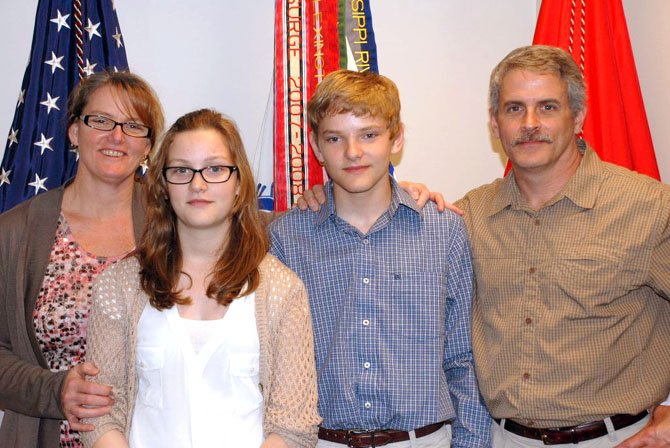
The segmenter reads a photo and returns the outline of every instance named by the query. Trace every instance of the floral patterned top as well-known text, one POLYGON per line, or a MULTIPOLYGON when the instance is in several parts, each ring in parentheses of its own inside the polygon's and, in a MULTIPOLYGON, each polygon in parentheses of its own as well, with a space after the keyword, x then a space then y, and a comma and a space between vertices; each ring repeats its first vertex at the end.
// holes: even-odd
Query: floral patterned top
MULTIPOLYGON (((33 322, 38 342, 47 364, 52 371, 63 371, 85 361, 87 328, 93 285, 96 277, 107 267, 125 256, 125 254, 113 257, 98 257, 88 252, 77 244, 74 240, 70 229, 65 218, 61 213, 47 268, 33 314, 33 322)), ((83 447, 78 432, 71 430, 68 421, 61 421, 60 447, 78 448, 83 447)))

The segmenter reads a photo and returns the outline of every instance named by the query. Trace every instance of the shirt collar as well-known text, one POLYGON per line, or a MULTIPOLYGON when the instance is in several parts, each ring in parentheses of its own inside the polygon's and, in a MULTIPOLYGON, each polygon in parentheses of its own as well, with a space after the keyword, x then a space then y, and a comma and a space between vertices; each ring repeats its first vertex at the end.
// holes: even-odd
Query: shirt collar
MULTIPOLYGON (((389 206, 388 212, 391 217, 395 215, 400 206, 404 206, 412 210, 418 214, 420 214, 420 210, 411 196, 400 187, 395 179, 389 175, 392 189, 391 202, 389 206)), ((316 224, 318 227, 329 218, 336 215, 336 211, 333 192, 333 181, 331 180, 326 183, 324 187, 326 198, 326 203, 322 206, 317 215, 316 224)))
MULTIPOLYGON (((558 201, 564 197, 568 199, 578 206, 587 209, 593 208, 598 194, 597 188, 593 188, 593 184, 598 184, 602 173, 602 161, 592 148, 582 139, 577 139, 577 145, 580 152, 583 156, 576 171, 556 197, 550 204, 558 201)), ((522 201, 522 197, 511 170, 498 186, 498 190, 494 196, 489 206, 487 215, 491 216, 509 206, 519 206, 522 201)))
POLYGON ((585 141, 580 139, 577 143, 580 151, 583 157, 577 170, 562 190, 561 195, 569 199, 576 205, 585 209, 590 209, 594 207, 598 194, 598 188, 594 186, 599 184, 603 174, 602 165, 603 163, 595 151, 587 145, 585 141))

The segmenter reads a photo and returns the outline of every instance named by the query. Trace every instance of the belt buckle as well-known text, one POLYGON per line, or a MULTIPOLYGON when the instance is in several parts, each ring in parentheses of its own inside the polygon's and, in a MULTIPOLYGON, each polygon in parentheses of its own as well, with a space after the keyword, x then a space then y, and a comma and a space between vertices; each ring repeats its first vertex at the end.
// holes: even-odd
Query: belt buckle
MULTIPOLYGON (((352 436, 363 435, 370 432, 369 430, 363 429, 350 429, 346 431, 346 439, 347 447, 350 448, 354 448, 353 442, 352 440, 352 436)), ((374 448, 374 434, 372 437, 372 445, 374 448)))
MULTIPOLYGON (((552 445, 558 443, 567 443, 561 441, 555 442, 551 439, 546 429, 542 429, 540 433, 540 439, 544 445, 552 445)), ((569 429, 571 436, 571 441, 568 443, 577 444, 580 442, 579 441, 576 430, 574 427, 569 429)))
POLYGON ((540 436, 541 440, 544 445, 551 445, 551 441, 549 437, 546 432, 542 431, 540 436))
POLYGON ((390 436, 381 431, 377 431, 373 429, 351 429, 346 431, 346 440, 348 448, 354 448, 352 437, 362 435, 370 435, 370 442, 369 447, 374 448, 384 446, 390 442, 390 436))

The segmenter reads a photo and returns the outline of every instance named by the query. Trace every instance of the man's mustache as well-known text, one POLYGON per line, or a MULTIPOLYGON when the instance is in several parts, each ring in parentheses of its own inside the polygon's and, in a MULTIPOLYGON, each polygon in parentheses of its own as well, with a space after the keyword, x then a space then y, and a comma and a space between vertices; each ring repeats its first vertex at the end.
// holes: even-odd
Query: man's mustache
POLYGON ((552 143, 553 141, 549 136, 545 134, 541 134, 540 132, 536 131, 532 131, 528 132, 525 132, 518 137, 512 141, 512 146, 517 146, 515 145, 532 142, 552 143))

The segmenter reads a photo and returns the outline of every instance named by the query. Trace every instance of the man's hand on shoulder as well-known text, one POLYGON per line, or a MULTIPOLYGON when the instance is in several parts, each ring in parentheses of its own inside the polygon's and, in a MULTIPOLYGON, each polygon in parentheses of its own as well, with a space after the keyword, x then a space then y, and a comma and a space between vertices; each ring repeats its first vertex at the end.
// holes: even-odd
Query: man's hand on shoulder
POLYGON ((326 203, 326 197, 323 185, 319 184, 314 186, 310 189, 306 190, 298 199, 295 206, 301 210, 305 210, 309 209, 315 212, 319 211, 322 205, 326 203))
MULTIPOLYGON (((460 215, 463 215, 463 211, 445 200, 442 194, 438 192, 431 192, 424 184, 405 181, 399 181, 399 186, 411 196, 416 201, 419 208, 423 208, 429 200, 436 204, 438 211, 443 212, 446 208, 460 215)), ((323 185, 315 185, 312 189, 306 190, 303 195, 299 197, 296 206, 303 211, 308 209, 317 212, 326 201, 326 197, 323 185)))
POLYGON ((652 417, 644 428, 636 434, 617 446, 616 448, 670 448, 670 406, 659 405, 653 410, 652 417))

